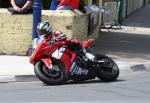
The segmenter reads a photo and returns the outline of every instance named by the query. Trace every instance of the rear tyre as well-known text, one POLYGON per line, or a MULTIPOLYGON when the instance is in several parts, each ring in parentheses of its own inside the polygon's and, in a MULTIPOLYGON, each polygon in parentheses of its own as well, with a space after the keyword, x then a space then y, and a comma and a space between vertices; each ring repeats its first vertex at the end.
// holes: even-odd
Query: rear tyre
POLYGON ((109 82, 114 81, 118 78, 119 74, 119 69, 116 63, 109 57, 101 54, 97 54, 96 56, 95 54, 95 59, 97 62, 100 61, 104 61, 104 64, 99 66, 98 65, 97 72, 98 73, 96 73, 98 78, 102 80, 103 81, 109 82))
POLYGON ((56 71, 52 71, 46 67, 44 63, 42 61, 38 61, 35 65, 34 67, 34 71, 36 75, 39 79, 40 80, 46 84, 49 85, 56 85, 65 83, 66 79, 66 73, 65 68, 63 64, 64 63, 62 63, 57 60, 53 61, 51 62, 53 62, 53 66, 58 70, 56 71))

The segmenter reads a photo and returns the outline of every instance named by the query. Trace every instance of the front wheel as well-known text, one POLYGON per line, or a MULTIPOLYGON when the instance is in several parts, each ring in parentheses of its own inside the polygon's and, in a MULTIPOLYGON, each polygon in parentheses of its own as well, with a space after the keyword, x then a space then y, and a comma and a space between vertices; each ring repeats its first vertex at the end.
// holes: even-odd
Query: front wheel
POLYGON ((118 78, 119 74, 119 69, 116 63, 109 57, 105 55, 100 54, 96 54, 95 56, 95 60, 98 61, 96 62, 103 61, 102 65, 99 65, 97 68, 97 73, 96 73, 98 78, 104 81, 109 82, 114 81, 118 78))
POLYGON ((40 80, 45 83, 49 85, 54 85, 61 84, 65 83, 66 79, 66 73, 64 68, 65 68, 63 64, 63 63, 57 61, 53 61, 53 67, 56 68, 52 70, 47 68, 45 65, 42 61, 38 61, 35 65, 34 67, 34 71, 36 75, 39 79, 40 80))

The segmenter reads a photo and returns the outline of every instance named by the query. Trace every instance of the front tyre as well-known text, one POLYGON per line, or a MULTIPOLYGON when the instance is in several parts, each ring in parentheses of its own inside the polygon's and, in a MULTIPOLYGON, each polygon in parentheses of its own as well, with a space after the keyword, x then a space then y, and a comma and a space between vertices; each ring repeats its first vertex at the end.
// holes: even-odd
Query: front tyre
POLYGON ((96 72, 98 78, 104 81, 109 82, 114 81, 118 78, 119 74, 119 69, 116 63, 109 57, 101 54, 97 54, 96 56, 95 54, 95 59, 98 63, 98 61, 103 61, 105 62, 101 64, 103 65, 98 66, 97 70, 97 74, 96 72))
POLYGON ((42 61, 38 61, 35 65, 34 67, 34 71, 36 75, 39 79, 40 80, 46 84, 49 85, 56 85, 65 83, 66 79, 66 73, 64 68, 65 68, 63 64, 63 63, 57 61, 53 61, 53 65, 56 69, 57 67, 57 71, 52 71, 46 67, 44 63, 42 61))

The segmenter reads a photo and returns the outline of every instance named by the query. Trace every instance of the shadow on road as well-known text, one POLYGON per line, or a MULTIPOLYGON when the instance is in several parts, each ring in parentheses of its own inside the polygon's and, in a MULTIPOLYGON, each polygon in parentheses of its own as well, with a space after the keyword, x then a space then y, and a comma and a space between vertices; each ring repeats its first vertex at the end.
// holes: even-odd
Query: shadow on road
POLYGON ((79 81, 69 81, 65 83, 67 84, 57 85, 49 85, 43 84, 43 86, 58 86, 71 85, 76 85, 87 84, 91 84, 104 83, 108 83, 121 82, 125 81, 127 80, 123 80, 119 79, 115 81, 111 82, 106 82, 99 80, 97 80, 93 79, 93 80, 79 81))
POLYGON ((74 82, 76 81, 68 82, 67 85, 70 84, 68 85, 77 84, 88 84, 101 83, 108 83, 119 82, 126 81, 124 80, 118 80, 111 82, 106 82, 99 80, 89 80, 85 81, 81 81, 77 82, 78 81, 74 82))
POLYGON ((150 60, 150 35, 146 35, 141 33, 142 34, 132 34, 128 33, 112 32, 102 32, 100 35, 99 39, 96 41, 96 45, 93 49, 93 52, 96 53, 110 54, 111 56, 111 54, 116 55, 116 56, 130 59, 131 58, 142 58, 148 60, 150 60))
POLYGON ((106 32, 101 32, 99 36, 100 36, 96 43, 96 45, 93 51, 96 53, 102 53, 110 55, 114 55, 114 58, 124 58, 128 59, 133 58, 140 58, 146 60, 150 60, 150 29, 149 31, 150 25, 150 19, 149 21, 150 15, 150 5, 149 5, 145 7, 143 7, 134 12, 125 19, 123 23, 123 26, 125 26, 133 28, 132 30, 130 29, 123 30, 124 28, 118 32, 117 30, 112 32, 111 31, 113 30, 110 30, 110 32, 104 31, 106 32))

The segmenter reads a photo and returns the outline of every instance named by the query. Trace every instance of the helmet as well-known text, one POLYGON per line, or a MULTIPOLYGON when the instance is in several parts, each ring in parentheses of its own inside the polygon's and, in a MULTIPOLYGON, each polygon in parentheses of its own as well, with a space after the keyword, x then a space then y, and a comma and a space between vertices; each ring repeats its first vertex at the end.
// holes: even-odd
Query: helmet
POLYGON ((48 21, 44 21, 44 22, 39 23, 37 27, 37 31, 39 36, 44 35, 46 35, 50 32, 52 32, 52 28, 48 21))

